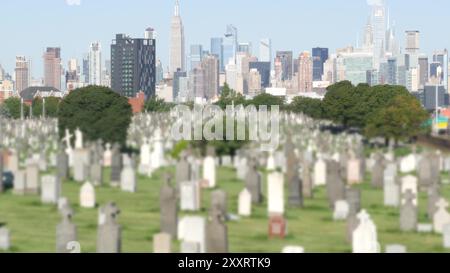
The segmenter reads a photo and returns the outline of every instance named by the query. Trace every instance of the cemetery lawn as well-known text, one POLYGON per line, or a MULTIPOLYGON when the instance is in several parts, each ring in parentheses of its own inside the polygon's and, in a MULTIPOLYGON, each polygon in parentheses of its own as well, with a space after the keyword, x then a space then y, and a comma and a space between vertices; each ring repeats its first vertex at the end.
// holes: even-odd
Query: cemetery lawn
MULTIPOLYGON (((239 253, 255 252, 259 253, 280 252, 285 245, 302 245, 307 252, 326 252, 351 252, 351 245, 346 242, 346 223, 332 221, 332 212, 328 207, 325 188, 317 188, 314 193, 314 199, 305 199, 305 208, 301 209, 286 207, 288 226, 288 236, 284 239, 268 239, 267 203, 253 207, 252 217, 228 222, 229 244, 230 252, 239 253)), ((96 189, 97 204, 102 205, 110 201, 116 201, 121 211, 118 218, 122 228, 122 252, 141 253, 152 253, 152 236, 159 232, 159 193, 165 171, 175 172, 173 167, 155 172, 152 178, 139 177, 137 193, 126 193, 106 185, 96 189)), ((56 226, 60 220, 60 216, 55 206, 41 204, 39 196, 15 196, 9 191, 0 196, 0 223, 6 223, 11 232, 12 252, 45 252, 55 252, 55 244, 56 226)), ((383 191, 370 188, 370 176, 367 176, 364 184, 359 186, 362 190, 362 208, 366 208, 377 226, 379 240, 383 252, 387 244, 404 244, 410 252, 428 252, 432 253, 450 251, 443 248, 441 235, 434 234, 402 233, 399 229, 399 209, 383 207, 383 191)), ((78 229, 78 238, 82 252, 96 252, 96 246, 98 209, 83 209, 78 206, 80 184, 67 180, 63 185, 63 196, 68 197, 75 212, 73 220, 78 229)), ((237 201, 239 193, 243 188, 243 182, 236 179, 235 171, 230 168, 218 168, 218 186, 228 192, 228 209, 230 213, 237 214, 237 201)), ((420 210, 419 223, 431 222, 426 218, 426 194, 421 192, 419 202, 420 210)), ((210 191, 204 191, 202 198, 203 210, 195 215, 207 215, 210 191)), ((450 200, 450 185, 444 185, 442 192, 446 199, 450 200)), ((179 242, 174 242, 173 251, 179 251, 179 242)), ((109 169, 105 169, 104 178, 109 178, 109 169)), ((180 213, 179 217, 188 214, 180 213)), ((262 192, 266 193, 265 185, 262 192)), ((287 189, 285 199, 289 194, 287 189)))

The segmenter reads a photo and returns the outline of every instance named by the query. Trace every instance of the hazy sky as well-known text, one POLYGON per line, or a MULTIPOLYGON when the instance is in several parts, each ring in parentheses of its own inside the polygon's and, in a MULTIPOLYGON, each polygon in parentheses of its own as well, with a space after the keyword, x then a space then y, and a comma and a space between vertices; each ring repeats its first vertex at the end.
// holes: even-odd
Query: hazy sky
MULTIPOLYGON (((81 59, 83 53, 87 52, 91 41, 101 41, 103 49, 103 59, 109 59, 110 44, 116 33, 124 33, 141 37, 146 27, 152 26, 157 32, 157 57, 161 59, 166 69, 168 62, 170 24, 175 0, 1 0, 0 7, 1 11, 0 18, 1 33, 0 48, 0 63, 9 73, 13 73, 15 55, 23 55, 33 58, 33 77, 42 77, 42 54, 46 46, 58 46, 62 47, 63 63, 67 67, 67 60, 74 57, 81 59)), ((190 44, 203 44, 209 51, 210 37, 223 36, 227 24, 234 24, 238 29, 240 42, 253 42, 253 54, 258 55, 258 40, 267 37, 272 38, 273 50, 293 50, 295 55, 316 46, 328 47, 332 50, 355 43, 365 24, 370 10, 365 0, 181 0, 181 13, 185 28, 187 52, 190 44)), ((387 0, 392 20, 396 22, 397 35, 403 46, 404 40, 404 30, 417 29, 421 31, 421 48, 424 53, 430 53, 435 49, 442 49, 450 46, 450 34, 447 17, 450 10, 450 0, 387 0)))

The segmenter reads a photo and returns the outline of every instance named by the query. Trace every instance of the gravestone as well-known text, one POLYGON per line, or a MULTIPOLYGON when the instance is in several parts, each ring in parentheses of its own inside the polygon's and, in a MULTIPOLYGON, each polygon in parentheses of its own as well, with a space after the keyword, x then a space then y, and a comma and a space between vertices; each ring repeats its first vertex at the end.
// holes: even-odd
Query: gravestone
POLYGON ((416 156, 415 154, 411 154, 405 157, 400 160, 400 171, 403 173, 408 173, 412 172, 416 170, 416 164, 417 164, 416 160, 416 156))
POLYGON ((239 158, 239 164, 238 164, 236 169, 237 173, 237 178, 241 180, 243 180, 246 178, 248 170, 249 170, 248 161, 248 160, 245 156, 239 158))
POLYGON ((407 253, 407 251, 406 247, 402 245, 395 244, 393 245, 388 245, 387 244, 385 253, 396 254, 400 254, 407 253))
POLYGON ((377 188, 383 188, 384 184, 384 176, 385 164, 383 155, 377 153, 375 156, 375 163, 372 169, 371 181, 372 187, 377 188))
POLYGON ((206 249, 208 253, 228 253, 228 233, 226 224, 224 222, 223 214, 217 210, 213 210, 210 216, 212 218, 210 222, 208 222, 206 229, 206 249))
POLYGON ((79 195, 80 201, 80 207, 85 208, 95 208, 96 202, 95 189, 93 185, 88 181, 83 184, 83 185, 80 190, 80 197, 79 195))
POLYGON ((174 239, 177 235, 178 208, 177 203, 177 195, 176 190, 172 187, 171 183, 171 179, 170 175, 166 175, 165 182, 163 186, 160 191, 160 228, 161 232, 171 235, 174 239))
POLYGON ((353 253, 380 253, 380 246, 378 242, 377 235, 377 230, 375 225, 370 218, 370 217, 364 209, 357 215, 358 221, 359 219, 359 224, 353 233, 352 244, 352 249, 353 253))
POLYGON ((388 163, 386 168, 384 172, 384 179, 383 183, 384 183, 383 189, 384 193, 384 204, 385 206, 394 207, 398 207, 400 202, 400 186, 398 182, 397 171, 397 167, 395 163, 388 163))
POLYGON ((158 233, 153 236, 153 253, 171 253, 171 240, 172 236, 170 234, 164 233, 158 233))
POLYGON ((327 185, 326 183, 327 190, 327 194, 330 208, 333 208, 336 201, 345 199, 345 185, 340 174, 340 167, 338 163, 334 161, 329 161, 327 165, 327 185))
POLYGON ((232 165, 232 160, 231 156, 222 156, 221 159, 221 165, 225 167, 231 167, 232 165))
POLYGON ((69 178, 69 158, 67 154, 63 148, 62 150, 62 145, 58 152, 57 157, 57 172, 58 176, 61 180, 65 180, 69 178))
POLYGON ((273 154, 272 151, 269 155, 268 160, 267 158, 267 163, 266 170, 269 172, 274 171, 276 168, 275 159, 273 154))
POLYGON ((41 202, 45 204, 57 204, 60 194, 61 190, 61 186, 60 179, 55 175, 46 175, 42 177, 41 182, 41 202))
POLYGON ((111 153, 111 168, 110 185, 114 187, 118 187, 120 185, 121 179, 121 173, 123 166, 123 158, 120 152, 120 148, 118 144, 114 144, 111 153))
POLYGON ((443 230, 443 245, 445 249, 450 249, 450 223, 448 223, 444 225, 443 230))
POLYGON ((273 172, 268 175, 268 216, 280 215, 284 215, 284 177, 282 173, 278 172, 273 172))
POLYGON ((186 211, 198 211, 200 208, 200 204, 201 196, 200 198, 201 191, 199 183, 196 181, 188 181, 184 182, 180 182, 180 202, 181 210, 186 211))
POLYGON ((106 149, 103 154, 103 166, 106 167, 111 167, 112 155, 111 146, 108 142, 106 145, 106 149))
POLYGON ((360 212, 361 208, 361 191, 358 189, 348 187, 346 190, 346 200, 349 205, 349 211, 347 221, 347 235, 346 237, 348 242, 352 243, 353 233, 354 231, 359 224, 359 221, 357 215, 360 212))
POLYGON ((282 253, 293 254, 300 253, 304 253, 305 251, 303 247, 301 246, 287 246, 283 248, 282 253))
POLYGON ((256 161, 254 160, 250 160, 249 165, 250 163, 246 177, 245 181, 246 185, 246 187, 249 191, 251 193, 252 203, 258 204, 262 203, 262 188, 261 175, 257 170, 256 161))
POLYGON ((211 210, 219 212, 224 219, 225 220, 229 219, 228 218, 227 198, 227 194, 225 191, 221 190, 216 190, 211 193, 211 210))
POLYGON ((72 223, 73 211, 68 204, 60 210, 62 218, 61 222, 57 225, 56 232, 56 253, 70 253, 71 250, 67 247, 70 242, 77 242, 77 229, 76 225, 72 223))
POLYGON ((286 219, 282 216, 276 215, 278 216, 271 216, 269 219, 269 230, 268 234, 270 239, 275 238, 279 238, 284 239, 287 234, 287 223, 286 219))
POLYGON ((418 217, 418 210, 416 206, 415 206, 413 202, 416 197, 412 192, 412 191, 408 189, 404 195, 403 197, 405 201, 406 202, 401 205, 400 214, 400 230, 406 232, 416 231, 417 227, 418 217))
POLYGON ((432 233, 433 231, 433 224, 423 223, 418 223, 417 228, 417 232, 420 233, 432 233))
MULTIPOLYGON (((418 188, 417 179, 415 176, 409 175, 404 177, 403 177, 401 181, 401 193, 402 195, 406 193, 407 190, 411 190, 415 197, 413 201, 413 202, 416 207, 418 204, 418 198, 417 200, 418 192, 418 188)), ((402 197, 401 201, 402 205, 405 201, 402 197)))
POLYGON ((250 191, 246 188, 244 188, 239 195, 238 204, 238 213, 240 216, 244 216, 248 217, 251 216, 252 206, 252 199, 250 191))
POLYGON ((215 158, 211 156, 208 156, 204 159, 203 164, 203 179, 208 182, 207 187, 208 188, 212 188, 216 187, 216 167, 215 158))
POLYGON ((353 157, 348 160, 347 165, 347 183, 351 185, 361 183, 363 179, 362 175, 361 166, 361 161, 357 158, 353 157))
POLYGON ((436 203, 437 209, 433 217, 433 228, 436 233, 442 234, 444 226, 449 223, 450 223, 450 215, 447 210, 447 209, 449 205, 447 201, 443 198, 440 198, 438 202, 436 203))
POLYGON ((178 225, 178 239, 184 241, 193 243, 197 243, 199 246, 199 253, 206 253, 206 222, 204 217, 196 216, 184 216, 180 221, 178 225))
POLYGON ((89 167, 91 163, 90 160, 90 151, 87 149, 76 149, 74 150, 73 151, 73 164, 74 180, 77 182, 83 182, 87 179, 89 174, 89 170, 88 165, 89 167))
POLYGON ((97 248, 97 253, 121 253, 121 226, 117 222, 117 217, 120 212, 119 208, 117 207, 115 203, 109 203, 104 207, 105 219, 104 223, 98 227, 97 248))
POLYGON ((0 250, 2 251, 6 251, 10 250, 11 246, 11 242, 10 233, 9 229, 8 229, 4 226, 0 226, 0 250))
POLYGON ((303 207, 303 187, 302 182, 299 176, 299 168, 297 160, 293 160, 293 166, 287 168, 289 169, 294 169, 290 171, 294 172, 286 177, 291 180, 288 180, 289 193, 288 202, 290 206, 295 207, 303 207))
POLYGON ((439 181, 440 170, 439 166, 440 162, 439 161, 439 157, 434 153, 429 152, 424 154, 419 162, 417 171, 418 177, 419 187, 422 189, 426 189, 432 185, 437 184, 439 181))
MULTIPOLYGON (((151 168, 151 148, 147 138, 146 139, 145 137, 142 145, 140 149, 140 159, 139 170, 149 170, 147 169, 151 168)), ((141 174, 145 175, 147 173, 141 173, 141 174)))
POLYGON ((334 221, 336 221, 347 220, 349 212, 349 205, 347 201, 345 200, 339 200, 335 202, 333 217, 334 221))
POLYGON ((200 245, 198 242, 194 242, 182 241, 181 244, 181 253, 185 253, 190 254, 200 253, 200 245))
POLYGON ((187 156, 186 152, 183 151, 181 154, 180 159, 177 163, 176 166, 176 182, 177 188, 178 188, 181 182, 189 181, 191 177, 191 171, 189 162, 187 160, 187 156))
POLYGON ((57 208, 58 206, 58 211, 60 211, 65 207, 69 205, 69 201, 67 197, 61 197, 58 199, 57 208))
POLYGON ((327 165, 325 161, 321 158, 319 158, 318 162, 317 160, 314 166, 314 186, 321 186, 326 185, 327 165))
POLYGON ((311 174, 311 171, 308 163, 306 160, 303 162, 303 166, 301 170, 301 177, 302 183, 303 197, 306 198, 313 198, 313 182, 311 174))
POLYGON ((22 170, 17 170, 14 174, 14 175, 13 194, 18 195, 24 195, 26 191, 26 171, 22 170))
POLYGON ((26 193, 31 194, 38 194, 39 192, 39 184, 40 180, 39 175, 39 168, 37 164, 31 163, 33 164, 28 164, 26 167, 26 193))
POLYGON ((121 176, 121 180, 120 182, 121 190, 125 192, 135 193, 137 189, 137 184, 135 170, 131 167, 133 166, 126 166, 122 169, 121 176))
POLYGON ((440 185, 438 184, 433 184, 428 188, 428 192, 427 215, 430 220, 432 220, 432 219, 438 208, 437 209, 436 203, 438 202, 441 195, 440 190, 440 185))

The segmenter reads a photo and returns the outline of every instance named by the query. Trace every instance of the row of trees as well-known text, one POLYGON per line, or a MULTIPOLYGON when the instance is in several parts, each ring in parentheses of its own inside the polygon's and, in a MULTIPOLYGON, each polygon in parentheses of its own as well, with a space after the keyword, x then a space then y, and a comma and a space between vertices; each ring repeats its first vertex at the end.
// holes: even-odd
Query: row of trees
MULTIPOLYGON (((8 118, 19 119, 21 116, 21 107, 23 107, 23 113, 25 118, 30 116, 30 106, 26 104, 21 105, 21 99, 14 97, 6 99, 2 105, 0 105, 0 116, 8 118)), ((45 117, 57 117, 59 106, 61 99, 53 97, 45 98, 45 117)), ((40 117, 44 114, 43 110, 44 102, 42 98, 36 98, 32 101, 31 108, 31 113, 33 117, 40 117)))

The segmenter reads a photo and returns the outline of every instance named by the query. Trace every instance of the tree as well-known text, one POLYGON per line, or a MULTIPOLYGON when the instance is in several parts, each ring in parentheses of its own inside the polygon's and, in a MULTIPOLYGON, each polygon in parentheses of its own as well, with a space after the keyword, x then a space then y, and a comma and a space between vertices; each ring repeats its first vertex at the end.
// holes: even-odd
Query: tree
POLYGON ((222 89, 221 94, 218 101, 215 104, 222 108, 222 109, 226 109, 227 106, 232 105, 246 105, 246 101, 245 97, 241 94, 236 92, 235 90, 231 89, 227 83, 225 83, 222 89))
POLYGON ((295 97, 289 106, 289 110, 295 113, 302 113, 316 119, 322 119, 324 116, 324 114, 322 102, 320 99, 316 99, 304 97, 295 97))
POLYGON ((152 97, 146 102, 144 107, 144 111, 151 112, 170 112, 170 111, 174 106, 174 104, 165 102, 164 99, 161 99, 155 96, 153 97, 152 97))
MULTIPOLYGON (((58 115, 59 105, 61 100, 59 98, 53 97, 47 97, 49 98, 45 98, 45 116, 47 117, 56 118, 58 115)), ((32 103, 32 109, 33 115, 34 117, 38 117, 42 116, 43 112, 43 99, 41 98, 35 98, 32 103)))
POLYGON ((284 109, 285 103, 285 101, 283 97, 274 96, 270 94, 264 93, 254 97, 253 99, 248 102, 248 104, 250 104, 254 105, 259 109, 260 106, 266 106, 269 111, 271 106, 276 106, 276 105, 280 106, 280 110, 284 109))
POLYGON ((424 110, 419 101, 413 96, 408 94, 406 95, 397 95, 394 99, 390 101, 387 107, 381 109, 375 114, 371 116, 365 128, 365 134, 369 137, 383 137, 387 139, 393 139, 397 142, 400 140, 407 140, 418 135, 427 129, 423 126, 429 116, 425 109, 424 110))
MULTIPOLYGON (((5 100, 4 103, 5 108, 7 109, 9 113, 11 118, 17 119, 21 118, 21 100, 20 98, 12 97, 5 100)), ((29 116, 29 106, 25 104, 23 104, 23 106, 24 118, 29 116)))
POLYGON ((77 89, 73 91, 61 101, 58 117, 59 133, 62 138, 65 133, 65 129, 69 129, 72 132, 78 128, 82 131, 86 140, 93 141, 100 139, 106 142, 113 143, 117 142, 124 145, 126 141, 128 128, 131 122, 132 113, 132 109, 126 97, 121 96, 110 89, 105 87, 95 86, 88 86, 88 87, 77 89))

